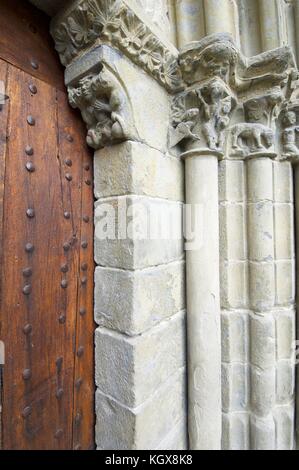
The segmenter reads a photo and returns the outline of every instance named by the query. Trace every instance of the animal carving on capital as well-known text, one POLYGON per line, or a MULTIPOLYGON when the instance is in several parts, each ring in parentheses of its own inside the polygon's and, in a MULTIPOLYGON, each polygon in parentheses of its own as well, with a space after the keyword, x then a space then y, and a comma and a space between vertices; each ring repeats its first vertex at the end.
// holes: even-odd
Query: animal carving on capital
POLYGON ((225 137, 225 130, 229 124, 230 120, 230 115, 235 105, 235 101, 225 84, 222 80, 216 79, 200 87, 193 87, 178 97, 174 103, 173 112, 173 128, 171 145, 173 146, 185 140, 192 142, 199 148, 204 148, 222 153, 225 137))

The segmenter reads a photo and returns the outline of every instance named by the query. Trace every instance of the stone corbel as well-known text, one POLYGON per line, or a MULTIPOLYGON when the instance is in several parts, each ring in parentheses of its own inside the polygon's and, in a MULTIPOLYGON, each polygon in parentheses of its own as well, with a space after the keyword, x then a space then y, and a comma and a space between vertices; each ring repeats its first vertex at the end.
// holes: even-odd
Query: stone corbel
POLYGON ((98 71, 87 71, 84 77, 80 78, 76 84, 72 84, 68 86, 68 92, 70 105, 75 108, 79 108, 82 114, 82 117, 88 129, 87 138, 87 144, 93 148, 97 149, 126 140, 136 138, 136 131, 133 127, 133 118, 129 103, 129 99, 122 85, 115 75, 111 72, 103 62, 97 65, 98 71))

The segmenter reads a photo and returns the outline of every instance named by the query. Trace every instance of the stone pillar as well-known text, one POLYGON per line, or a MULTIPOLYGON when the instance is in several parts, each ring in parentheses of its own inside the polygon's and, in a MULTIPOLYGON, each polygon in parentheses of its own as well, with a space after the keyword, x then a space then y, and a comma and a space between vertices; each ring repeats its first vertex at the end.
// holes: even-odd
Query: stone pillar
MULTIPOLYGON (((52 33, 63 62, 66 66, 65 77, 71 106, 79 108, 87 128, 87 142, 94 149, 95 239, 95 320, 97 327, 95 334, 96 428, 96 448, 105 450, 164 449, 187 449, 186 399, 186 362, 185 267, 182 234, 182 205, 184 198, 184 180, 183 163, 174 151, 168 150, 168 135, 171 94, 180 86, 176 50, 155 33, 153 29, 129 5, 137 2, 108 1, 98 0, 86 2, 80 0, 53 20, 52 33), (79 38, 77 30, 85 31, 79 38)), ((154 6, 152 1, 141 3, 154 6)))
POLYGON ((186 253, 187 271, 187 308, 189 391, 189 436, 191 449, 216 450, 221 448, 221 359, 219 281, 219 228, 218 205, 218 156, 212 153, 207 155, 197 150, 192 150, 183 154, 185 161, 186 187, 186 204, 192 208, 193 217, 202 223, 198 227, 198 232, 186 253))
POLYGON ((201 65, 205 63, 205 57, 211 54, 218 60, 220 54, 223 60, 231 60, 231 51, 223 50, 219 43, 221 36, 210 37, 207 45, 206 40, 186 46, 182 51, 181 58, 182 73, 187 85, 186 90, 175 97, 173 104, 173 128, 171 134, 171 145, 181 144, 182 156, 185 160, 186 202, 193 215, 196 232, 192 241, 187 243, 186 263, 187 277, 187 321, 189 404, 189 432, 190 448, 196 450, 221 449, 221 355, 220 310, 219 259, 219 220, 218 197, 218 159, 223 157, 223 147, 225 132, 234 104, 234 99, 222 77, 214 76, 210 78, 207 71, 201 71, 201 65))

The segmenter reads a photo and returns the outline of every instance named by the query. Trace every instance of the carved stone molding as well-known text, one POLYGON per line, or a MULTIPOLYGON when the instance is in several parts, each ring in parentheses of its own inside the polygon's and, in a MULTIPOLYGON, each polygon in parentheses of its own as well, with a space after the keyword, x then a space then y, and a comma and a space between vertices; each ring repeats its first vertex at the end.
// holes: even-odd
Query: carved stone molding
POLYGON ((109 44, 121 51, 135 63, 150 74, 170 91, 176 91, 182 87, 175 48, 168 47, 155 34, 123 0, 80 0, 74 2, 70 7, 62 12, 52 21, 51 32, 55 42, 55 46, 60 55, 61 62, 66 65, 85 51, 100 44, 109 44))
MULTIPOLYGON (((275 158, 279 152, 276 135, 278 127, 279 115, 297 89, 298 74, 291 50, 285 47, 270 51, 248 59, 241 54, 229 34, 215 34, 187 46, 182 50, 179 59, 182 75, 186 86, 185 90, 177 94, 173 99, 172 127, 170 131, 170 146, 181 144, 184 150, 196 149, 200 151, 208 150, 216 152, 221 158, 245 158, 265 155, 275 158)), ((285 127, 283 137, 287 140, 287 132, 292 135, 291 130, 285 127)))

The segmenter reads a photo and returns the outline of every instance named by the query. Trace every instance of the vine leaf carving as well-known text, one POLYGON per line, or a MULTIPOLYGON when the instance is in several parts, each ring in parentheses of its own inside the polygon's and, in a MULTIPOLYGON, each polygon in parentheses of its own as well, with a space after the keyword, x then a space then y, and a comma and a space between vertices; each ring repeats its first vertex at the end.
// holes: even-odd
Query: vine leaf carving
POLYGON ((150 29, 122 0, 81 0, 72 11, 54 21, 51 28, 51 32, 56 44, 56 48, 60 55, 61 61, 64 65, 68 65, 82 50, 88 49, 95 41, 99 40, 112 45, 120 49, 135 63, 140 66, 170 91, 175 91, 183 88, 180 70, 178 66, 178 61, 176 56, 150 29))

